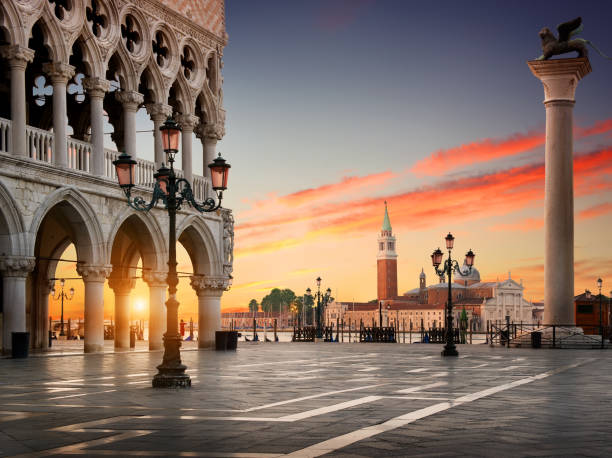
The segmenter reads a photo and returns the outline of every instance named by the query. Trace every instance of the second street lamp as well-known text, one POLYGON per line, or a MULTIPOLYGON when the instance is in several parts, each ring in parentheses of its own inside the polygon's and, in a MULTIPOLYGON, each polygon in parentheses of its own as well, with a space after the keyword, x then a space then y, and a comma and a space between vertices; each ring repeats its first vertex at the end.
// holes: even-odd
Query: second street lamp
POLYGON ((228 173, 230 166, 220 155, 210 164, 212 189, 216 192, 218 201, 208 197, 202 204, 195 201, 191 185, 186 179, 177 177, 173 166, 178 149, 181 127, 173 120, 169 118, 161 127, 163 147, 169 164, 169 168, 162 166, 154 176, 156 180, 151 201, 147 203, 142 197, 131 197, 131 189, 135 186, 134 175, 136 162, 124 152, 113 163, 116 168, 119 183, 127 198, 129 206, 138 211, 149 211, 160 201, 167 209, 169 220, 169 253, 167 282, 169 297, 166 303, 167 311, 167 329, 164 335, 164 353, 162 363, 157 367, 158 371, 152 382, 153 387, 191 387, 191 379, 185 372, 186 366, 182 364, 180 356, 181 337, 178 331, 178 311, 179 303, 176 298, 178 280, 176 254, 176 213, 185 202, 200 213, 217 211, 221 206, 223 192, 227 187, 228 173))
POLYGON ((441 356, 459 356, 454 342, 453 323, 452 296, 452 272, 454 271, 463 276, 468 276, 471 272, 475 255, 471 249, 465 254, 465 263, 468 269, 465 273, 461 271, 460 267, 456 260, 452 260, 451 256, 451 252, 454 246, 454 238, 450 232, 445 238, 446 246, 448 253, 448 259, 443 263, 443 252, 439 248, 434 251, 431 256, 434 268, 438 276, 447 275, 448 287, 447 312, 446 321, 445 346, 441 356), (443 264, 442 269, 437 268, 443 264))
MULTIPOLYGON (((74 288, 70 288, 69 295, 64 292, 65 279, 61 278, 60 281, 61 290, 56 298, 55 293, 56 291, 54 286, 50 292, 54 300, 58 300, 61 299, 61 308, 60 329, 60 336, 65 336, 64 329, 64 300, 69 301, 73 299, 75 291, 74 288)), ((70 336, 70 329, 68 329, 68 339, 70 336)))

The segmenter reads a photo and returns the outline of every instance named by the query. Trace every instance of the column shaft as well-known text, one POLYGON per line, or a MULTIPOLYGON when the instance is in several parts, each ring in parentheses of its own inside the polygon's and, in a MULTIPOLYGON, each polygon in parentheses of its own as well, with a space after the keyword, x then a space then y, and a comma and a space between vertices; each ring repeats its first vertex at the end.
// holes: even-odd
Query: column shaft
POLYGON ((4 306, 3 313, 3 353, 11 352, 12 346, 12 332, 26 332, 26 277, 16 276, 5 276, 3 279, 3 302, 4 306))
POLYGON ((149 285, 149 350, 156 350, 163 349, 163 335, 166 329, 166 311, 165 309, 166 293, 167 286, 163 285, 149 285))
POLYGON ((192 153, 192 139, 193 127, 185 125, 182 128, 182 167, 184 174, 184 178, 193 184, 193 176, 192 153))
POLYGON ((159 129, 168 116, 172 116, 172 107, 168 105, 160 103, 155 103, 151 104, 147 104, 146 108, 154 125, 154 130, 153 134, 154 138, 154 145, 155 163, 157 168, 161 167, 162 163, 166 163, 165 152, 164 154, 161 132, 159 129))
POLYGON ((203 137, 203 146, 204 162, 203 166, 204 170, 204 175, 207 179, 209 184, 211 182, 211 174, 208 164, 212 163, 216 156, 216 151, 217 139, 212 137, 203 137))
POLYGON ((115 290, 115 305, 114 309, 115 323, 115 334, 114 347, 120 349, 130 349, 130 297, 129 293, 119 292, 115 290))
POLYGON ((84 312, 84 349, 85 353, 100 352, 104 351, 104 282, 94 281, 85 281, 84 312))
POLYGON ((104 111, 103 104, 104 97, 109 88, 109 82, 100 78, 88 78, 83 81, 83 85, 89 95, 90 101, 91 132, 92 156, 90 163, 90 172, 97 176, 105 176, 105 171, 104 133, 104 120, 103 115, 104 111))
POLYGON ((137 157, 136 150, 136 113, 140 105, 144 99, 143 95, 137 92, 131 91, 123 91, 116 93, 115 97, 123 105, 124 129, 124 151, 135 159, 137 157))
POLYGON ((221 330, 221 295, 216 295, 200 294, 198 297, 198 348, 207 348, 214 347, 215 343, 215 333, 217 330, 221 330))

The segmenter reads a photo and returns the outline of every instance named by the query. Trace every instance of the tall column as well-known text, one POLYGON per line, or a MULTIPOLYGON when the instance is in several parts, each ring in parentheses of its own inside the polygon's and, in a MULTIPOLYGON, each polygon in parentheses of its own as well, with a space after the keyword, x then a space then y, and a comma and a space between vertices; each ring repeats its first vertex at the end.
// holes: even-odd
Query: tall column
POLYGON ((113 267, 109 266, 83 265, 77 264, 77 272, 83 279, 85 287, 84 298, 84 353, 101 352, 104 350, 104 284, 113 267))
POLYGON ((66 96, 66 88, 67 82, 74 76, 75 67, 61 62, 52 62, 43 65, 43 71, 50 77, 53 87, 53 119, 54 141, 54 161, 55 165, 66 168, 68 164, 67 145, 67 119, 66 96))
POLYGON ((197 127, 197 136, 201 139, 203 147, 203 171, 208 183, 207 190, 207 196, 212 196, 211 179, 210 170, 207 166, 216 158, 216 146, 218 141, 222 139, 225 133, 225 130, 222 124, 202 124, 197 127))
POLYGON ((148 284, 149 288, 149 350, 158 350, 163 349, 163 335, 166 329, 166 311, 165 307, 166 293, 168 286, 166 281, 168 272, 143 271, 143 280, 148 284))
POLYGON ((8 45, 0 47, 0 55, 9 61, 11 84, 10 90, 11 94, 10 106, 11 110, 11 152, 16 155, 23 156, 27 156, 26 139, 26 104, 25 71, 28 63, 33 61, 34 55, 34 51, 28 48, 21 47, 17 45, 8 45))
POLYGON ((134 91, 120 91, 115 94, 116 99, 123 105, 124 129, 124 146, 125 152, 134 158, 136 158, 136 124, 135 119, 139 106, 143 103, 144 99, 143 95, 134 91))
POLYGON ((181 152, 182 162, 182 167, 184 174, 184 178, 193 184, 193 174, 192 151, 192 144, 194 128, 197 124, 199 120, 196 116, 189 114, 179 115, 178 120, 182 129, 182 139, 181 144, 182 148, 181 152))
POLYGON ((135 285, 135 281, 130 278, 124 278, 111 276, 109 279, 109 287, 114 290, 115 298, 114 307, 115 329, 115 349, 130 349, 130 294, 135 285))
POLYGON ((191 277, 191 285, 196 292, 198 299, 198 348, 210 348, 215 346, 215 332, 221 329, 221 297, 224 291, 228 289, 230 280, 226 277, 209 277, 197 275, 191 277))
POLYGON ((146 109, 152 120, 154 125, 154 146, 155 162, 156 168, 161 167, 162 163, 166 163, 165 153, 164 153, 160 127, 172 113, 172 107, 165 104, 156 103, 154 104, 147 104, 146 109))
POLYGON ((86 89, 90 99, 91 131, 91 142, 93 147, 92 156, 90 163, 90 171, 93 175, 100 176, 104 176, 105 172, 104 133, 103 102, 105 95, 109 90, 110 84, 107 80, 97 77, 84 79, 83 84, 84 88, 86 89))
POLYGON ((3 335, 2 349, 4 353, 9 353, 12 348, 12 332, 24 332, 27 330, 26 325, 26 281, 28 276, 35 266, 35 258, 25 257, 11 257, 7 256, 0 258, 0 271, 2 271, 3 281, 2 289, 3 291, 3 335))
POLYGON ((527 62, 535 77, 540 79, 544 87, 546 114, 545 176, 545 215, 544 219, 545 237, 545 245, 544 324, 574 324, 574 226, 573 196, 573 108, 575 101, 575 90, 579 81, 591 71, 589 60, 584 58, 548 60, 527 62))

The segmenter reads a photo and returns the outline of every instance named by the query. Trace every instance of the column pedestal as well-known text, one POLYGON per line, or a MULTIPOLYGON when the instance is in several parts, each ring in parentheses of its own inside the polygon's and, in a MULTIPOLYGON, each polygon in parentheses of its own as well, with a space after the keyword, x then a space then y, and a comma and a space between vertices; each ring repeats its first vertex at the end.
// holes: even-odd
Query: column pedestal
POLYGON ((35 259, 22 257, 5 257, 0 259, 0 271, 2 271, 3 281, 3 318, 2 349, 3 353, 10 353, 12 349, 12 332, 23 332, 27 331, 26 322, 26 281, 28 276, 35 266, 35 259))
POLYGON ((533 73, 543 83, 545 94, 546 122, 545 171, 545 213, 544 217, 545 243, 544 325, 555 324, 573 325, 575 321, 573 298, 574 298, 574 223, 573 200, 573 121, 572 112, 575 101, 575 90, 579 81, 591 71, 588 58, 575 58, 538 61, 529 61, 528 65, 533 73))
POLYGON ((114 345, 115 349, 121 349, 126 350, 130 348, 130 294, 135 285, 135 281, 129 278, 124 278, 111 276, 109 279, 109 287, 114 290, 115 298, 114 308, 115 326, 115 334, 114 345))
POLYGON ((111 270, 111 266, 77 265, 77 273, 82 276, 85 285, 84 304, 84 316, 85 320, 84 327, 84 353, 102 352, 104 349, 104 284, 111 270))
POLYGON ((50 77, 53 87, 53 119, 54 141, 54 165, 64 168, 68 166, 67 135, 67 119, 66 96, 66 88, 67 82, 74 76, 75 67, 59 62, 47 63, 43 65, 43 70, 50 77))

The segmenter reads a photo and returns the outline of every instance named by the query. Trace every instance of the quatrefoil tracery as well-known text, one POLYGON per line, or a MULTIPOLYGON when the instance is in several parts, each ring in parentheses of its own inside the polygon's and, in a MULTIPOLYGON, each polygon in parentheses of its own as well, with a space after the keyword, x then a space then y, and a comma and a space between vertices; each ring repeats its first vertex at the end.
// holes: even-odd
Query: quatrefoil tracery
POLYGON ((185 77, 189 80, 194 72, 195 68, 195 61, 193 60, 192 53, 191 49, 186 45, 181 56, 181 63, 185 77))
POLYGON ((99 0, 91 0, 91 6, 86 7, 86 16, 87 20, 91 25, 91 29, 93 33, 96 37, 100 38, 102 34, 102 29, 106 28, 108 24, 107 16, 103 14, 103 11, 100 5, 99 0))
POLYGON ((49 0, 49 4, 54 4, 54 12, 56 17, 61 21, 66 17, 67 13, 72 10, 72 0, 49 0))
POLYGON ((34 79, 34 85, 32 91, 36 105, 42 107, 46 102, 46 97, 50 97, 53 93, 53 88, 51 85, 47 85, 47 79, 44 75, 40 75, 34 79))
POLYGON ((152 47, 153 53, 156 57, 156 61, 158 66, 162 67, 166 66, 169 59, 169 48, 166 46, 167 40, 162 32, 158 31, 155 35, 155 39, 152 42, 152 47))
POLYGON ((134 53, 136 49, 136 46, 140 43, 141 39, 140 34, 136 27, 135 21, 132 16, 128 15, 125 19, 125 24, 121 24, 121 34, 124 41, 126 47, 130 53, 134 53))

